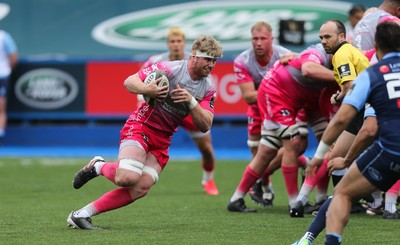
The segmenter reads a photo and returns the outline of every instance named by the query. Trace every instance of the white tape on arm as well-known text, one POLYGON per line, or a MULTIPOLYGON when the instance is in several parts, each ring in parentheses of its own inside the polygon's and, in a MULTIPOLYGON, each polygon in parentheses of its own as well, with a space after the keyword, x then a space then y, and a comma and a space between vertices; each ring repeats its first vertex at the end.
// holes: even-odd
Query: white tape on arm
POLYGON ((319 159, 323 159, 325 155, 328 151, 330 147, 331 146, 327 144, 321 140, 314 155, 314 157, 319 159))
POLYGON ((198 105, 198 103, 194 96, 192 96, 192 98, 189 104, 189 109, 192 109, 198 105))

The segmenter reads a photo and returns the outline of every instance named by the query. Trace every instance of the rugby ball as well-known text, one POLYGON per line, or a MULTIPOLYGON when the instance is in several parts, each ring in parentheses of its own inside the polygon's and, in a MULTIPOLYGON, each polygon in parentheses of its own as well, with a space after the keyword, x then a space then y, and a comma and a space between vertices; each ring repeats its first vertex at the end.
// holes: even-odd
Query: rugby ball
MULTIPOLYGON (((161 77, 162 78, 160 82, 158 83, 158 87, 162 87, 168 85, 169 85, 169 80, 166 74, 163 70, 156 70, 147 75, 147 76, 144 81, 145 84, 148 84, 161 77)), ((149 97, 150 96, 143 95, 143 99, 145 100, 147 104, 151 105, 155 105, 157 102, 158 101, 149 97)))

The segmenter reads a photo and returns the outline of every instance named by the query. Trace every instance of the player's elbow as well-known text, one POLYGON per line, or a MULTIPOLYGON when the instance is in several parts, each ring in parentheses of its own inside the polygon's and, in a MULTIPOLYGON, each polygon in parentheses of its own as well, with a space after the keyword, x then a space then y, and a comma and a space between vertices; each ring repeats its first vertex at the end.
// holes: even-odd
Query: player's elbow
POLYGON ((132 75, 127 78, 125 80, 123 84, 123 85, 127 91, 132 92, 136 91, 134 89, 134 76, 136 75, 132 75))
POLYGON ((312 79, 313 77, 314 70, 313 70, 311 66, 307 65, 303 65, 301 69, 301 74, 302 72, 303 77, 312 79))
POLYGON ((205 124, 197 125, 196 126, 202 133, 204 133, 208 132, 211 128, 211 123, 203 123, 205 124))
POLYGON ((212 123, 212 119, 210 120, 206 120, 200 123, 197 123, 196 126, 202 133, 206 133, 207 132, 211 129, 212 123))
POLYGON ((365 140, 374 140, 376 137, 378 133, 378 126, 373 125, 369 125, 367 126, 364 124, 362 128, 361 128, 359 132, 365 140))

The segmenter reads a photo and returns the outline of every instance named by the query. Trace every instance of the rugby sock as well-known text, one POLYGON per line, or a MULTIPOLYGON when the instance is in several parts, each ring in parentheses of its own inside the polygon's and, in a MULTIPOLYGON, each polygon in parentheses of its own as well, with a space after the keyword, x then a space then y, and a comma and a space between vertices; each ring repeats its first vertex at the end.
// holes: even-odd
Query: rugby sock
POLYGON ((389 213, 394 213, 398 210, 397 209, 396 207, 398 194, 400 190, 400 180, 399 180, 386 192, 385 197, 385 210, 391 212, 389 213))
POLYGON ((214 162, 211 162, 207 163, 203 161, 202 163, 202 167, 204 171, 211 172, 213 171, 215 166, 214 162))
POLYGON ((214 162, 208 162, 202 161, 203 174, 202 177, 202 184, 203 184, 214 178, 214 171, 213 171, 215 166, 214 162))
POLYGON ((97 214, 96 210, 92 203, 89 204, 79 210, 73 213, 74 217, 81 218, 87 218, 97 214))
POLYGON ((371 197, 372 196, 374 200, 373 203, 370 204, 370 207, 375 208, 377 208, 382 205, 382 203, 383 199, 381 195, 381 191, 379 190, 377 191, 375 191, 371 193, 371 197))
POLYGON ((298 158, 298 165, 301 167, 306 167, 307 165, 310 161, 310 159, 304 155, 300 155, 298 158))
POLYGON ((305 205, 312 190, 317 184, 319 188, 317 192, 316 201, 319 202, 322 200, 325 200, 329 182, 329 177, 327 171, 327 163, 330 161, 326 158, 325 157, 323 163, 320 167, 316 173, 312 178, 308 177, 306 177, 304 182, 297 197, 296 201, 300 201, 305 205), (320 182, 324 181, 324 183, 320 182))
POLYGON ((271 186, 272 188, 272 185, 269 174, 268 176, 263 177, 262 180, 262 184, 263 188, 269 188, 271 186))
POLYGON ((385 210, 391 213, 395 213, 397 211, 396 204, 398 194, 396 193, 390 192, 386 192, 385 197, 385 210))
POLYGON ((203 184, 214 178, 214 173, 213 171, 209 171, 203 170, 202 184, 203 184))
POLYGON ((265 177, 267 177, 273 174, 273 171, 271 169, 267 168, 263 173, 262 175, 263 179, 265 177))
POLYGON ((130 194, 129 188, 123 187, 119 187, 121 188, 118 188, 108 192, 98 199, 92 203, 95 208, 97 214, 116 209, 127 205, 133 202, 133 199, 130 194))
POLYGON ((306 178, 306 180, 301 187, 300 191, 296 199, 296 201, 299 201, 303 203, 304 206, 307 202, 309 196, 312 191, 313 187, 314 186, 310 185, 306 182, 308 178, 306 178))
POLYGON ((323 204, 320 208, 317 214, 310 225, 307 231, 311 233, 316 237, 325 229, 326 223, 326 213, 331 202, 332 198, 328 198, 323 204))
POLYGON ((115 162, 111 163, 112 162, 107 162, 106 164, 105 162, 101 168, 101 169, 100 173, 108 179, 115 183, 115 177, 116 169, 118 168, 119 164, 119 162, 115 162))
POLYGON ((231 198, 230 201, 232 202, 244 197, 244 196, 248 191, 253 184, 260 178, 260 174, 257 173, 250 168, 250 165, 248 165, 245 170, 242 178, 235 192, 231 198))
POLYGON ((96 173, 98 174, 96 175, 100 175, 101 174, 101 170, 102 166, 106 163, 103 161, 97 161, 94 165, 96 173))
POLYGON ((298 166, 286 166, 282 165, 281 167, 285 182, 287 192, 289 200, 289 204, 290 204, 294 203, 298 195, 298 166))
POLYGON ((318 203, 322 201, 327 199, 327 193, 329 185, 330 178, 328 174, 327 165, 329 161, 327 158, 324 158, 324 160, 323 165, 322 165, 317 173, 317 179, 319 179, 317 183, 316 202, 318 203))
POLYGON ((326 234, 325 239, 325 245, 340 245, 342 241, 342 236, 338 234, 326 234))

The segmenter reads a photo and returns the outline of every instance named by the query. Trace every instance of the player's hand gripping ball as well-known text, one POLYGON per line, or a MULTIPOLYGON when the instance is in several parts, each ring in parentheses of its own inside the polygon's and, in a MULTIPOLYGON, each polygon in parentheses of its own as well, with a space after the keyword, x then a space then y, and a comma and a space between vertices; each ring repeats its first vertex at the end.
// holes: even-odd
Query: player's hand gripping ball
MULTIPOLYGON (((155 80, 156 80, 161 77, 161 81, 157 83, 158 87, 162 87, 168 85, 169 87, 169 80, 165 72, 161 70, 156 70, 147 75, 147 76, 144 81, 145 84, 149 84, 155 80)), ((150 96, 144 95, 143 96, 143 97, 147 104, 151 105, 155 105, 157 104, 157 100, 149 97, 150 96)))

